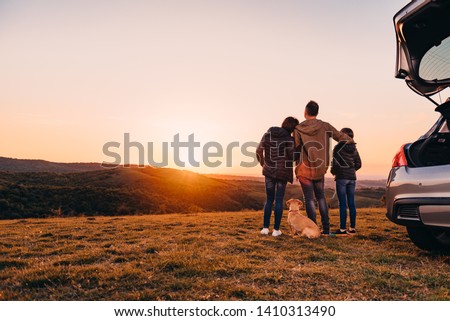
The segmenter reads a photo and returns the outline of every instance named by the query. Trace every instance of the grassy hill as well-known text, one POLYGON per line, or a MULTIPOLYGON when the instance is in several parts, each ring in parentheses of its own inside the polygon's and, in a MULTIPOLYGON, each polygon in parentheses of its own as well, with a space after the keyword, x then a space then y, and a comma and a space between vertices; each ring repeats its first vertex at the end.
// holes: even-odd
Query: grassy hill
MULTIPOLYGON (((265 188, 263 182, 257 181, 220 180, 191 172, 172 169, 148 168, 121 168, 106 170, 75 173, 27 172, 18 173, 0 172, 0 219, 56 216, 153 214, 170 213, 185 213, 215 211, 239 211, 247 209, 262 209, 265 201, 265 188)), ((365 191, 361 190, 357 193, 357 204, 361 207, 375 207, 381 205, 380 199, 385 190, 370 189, 365 191)), ((302 198, 301 189, 298 185, 288 185, 286 198, 302 198)), ((327 188, 328 199, 332 196, 334 191, 327 188)), ((338 200, 334 199, 329 204, 336 207, 338 200)))
MULTIPOLYGON (((345 237, 323 237, 315 240, 293 239, 285 234, 278 238, 259 235, 263 213, 254 211, 227 213, 175 214, 138 216, 61 218, 0 221, 0 300, 295 300, 450 300, 450 259, 446 256, 426 253, 414 247, 407 237, 404 228, 388 222, 382 209, 359 209, 357 222, 358 235, 345 237)), ((338 216, 336 209, 330 212, 333 229, 337 228, 338 216)), ((286 217, 283 217, 281 229, 286 232, 286 217)))
POLYGON ((95 215, 114 215, 164 213, 179 212, 183 213, 205 211, 236 211, 244 209, 256 209, 261 207, 261 199, 253 197, 248 188, 239 184, 214 179, 190 172, 171 169, 140 168, 119 168, 115 169, 76 173, 18 173, 0 172, 0 218, 40 217, 46 216, 95 215))
MULTIPOLYGON (((132 168, 98 169, 101 165, 93 163, 86 164, 76 163, 55 163, 37 160, 20 160, 0 157, 0 219, 59 216, 152 214, 171 213, 186 213, 216 211, 239 211, 247 209, 262 209, 265 201, 265 189, 263 177, 255 178, 250 177, 201 175, 192 172, 165 168, 139 167, 133 166, 132 168)), ((385 188, 363 188, 358 190, 356 198, 359 207, 376 207, 382 205, 380 201, 385 188)), ((302 198, 301 188, 297 182, 287 187, 286 198, 302 198)), ((337 207, 337 199, 333 198, 334 190, 330 188, 332 184, 328 182, 326 193, 332 207, 337 207)))

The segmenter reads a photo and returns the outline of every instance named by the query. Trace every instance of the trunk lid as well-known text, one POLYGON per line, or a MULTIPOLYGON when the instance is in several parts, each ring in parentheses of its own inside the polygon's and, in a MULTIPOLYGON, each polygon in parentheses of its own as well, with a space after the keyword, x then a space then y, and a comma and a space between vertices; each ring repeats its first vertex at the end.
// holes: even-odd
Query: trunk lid
POLYGON ((396 78, 404 79, 409 87, 417 93, 427 97, 433 95, 450 86, 450 0, 413 0, 394 16, 394 22, 397 39, 397 47, 396 78))

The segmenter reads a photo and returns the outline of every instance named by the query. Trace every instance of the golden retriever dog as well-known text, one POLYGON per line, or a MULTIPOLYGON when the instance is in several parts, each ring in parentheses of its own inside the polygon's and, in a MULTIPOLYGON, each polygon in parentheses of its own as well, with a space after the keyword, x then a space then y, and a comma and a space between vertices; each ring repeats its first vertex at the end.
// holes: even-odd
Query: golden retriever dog
POLYGON ((319 238, 321 233, 319 228, 312 220, 305 216, 300 213, 300 209, 304 203, 297 199, 289 199, 286 203, 289 208, 289 212, 287 220, 291 234, 294 237, 298 236, 302 237, 313 238, 319 238))

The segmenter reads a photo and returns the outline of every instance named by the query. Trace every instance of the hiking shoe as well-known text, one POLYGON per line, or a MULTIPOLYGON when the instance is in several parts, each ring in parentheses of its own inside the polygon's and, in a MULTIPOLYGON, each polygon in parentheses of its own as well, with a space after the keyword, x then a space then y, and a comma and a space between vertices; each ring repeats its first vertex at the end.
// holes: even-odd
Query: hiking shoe
POLYGON ((273 230, 272 236, 277 237, 283 234, 282 233, 280 230, 279 230, 273 230))
POLYGON ((349 228, 349 229, 348 233, 352 234, 356 234, 356 229, 354 228, 349 228))
POLYGON ((344 230, 338 229, 334 234, 338 236, 344 236, 348 235, 347 232, 347 230, 344 230))
POLYGON ((262 235, 268 235, 269 233, 269 229, 267 228, 263 228, 260 233, 262 235))

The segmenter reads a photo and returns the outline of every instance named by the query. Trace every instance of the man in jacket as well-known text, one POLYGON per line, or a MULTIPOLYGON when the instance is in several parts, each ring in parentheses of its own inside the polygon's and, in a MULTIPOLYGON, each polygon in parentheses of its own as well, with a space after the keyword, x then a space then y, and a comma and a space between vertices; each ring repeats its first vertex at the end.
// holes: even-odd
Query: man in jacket
POLYGON ((317 119, 319 109, 319 105, 315 101, 311 101, 306 105, 304 113, 305 121, 296 126, 294 133, 296 148, 300 153, 300 160, 295 170, 296 175, 301 185, 307 214, 310 219, 316 222, 316 210, 314 196, 318 203, 322 224, 322 235, 329 235, 330 230, 328 208, 324 192, 324 176, 328 169, 330 162, 330 137, 337 141, 343 141, 354 142, 349 136, 337 130, 328 123, 317 119))

